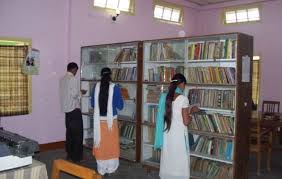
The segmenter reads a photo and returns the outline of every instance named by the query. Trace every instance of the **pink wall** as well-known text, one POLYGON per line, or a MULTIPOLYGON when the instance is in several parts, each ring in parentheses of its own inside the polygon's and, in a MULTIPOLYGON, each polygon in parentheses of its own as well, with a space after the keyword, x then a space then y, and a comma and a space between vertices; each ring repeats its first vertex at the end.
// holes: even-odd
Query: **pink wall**
POLYGON ((282 86, 281 76, 282 55, 281 50, 282 34, 281 36, 282 23, 281 19, 282 15, 282 0, 269 1, 261 3, 262 7, 261 12, 261 22, 257 23, 248 24, 232 25, 224 25, 220 22, 222 9, 225 5, 234 5, 248 2, 245 0, 240 1, 221 5, 205 7, 205 9, 202 9, 197 16, 196 25, 197 32, 192 35, 199 35, 220 33, 231 32, 240 32, 249 34, 254 36, 254 55, 260 55, 262 59, 262 63, 261 94, 261 100, 275 100, 282 101, 282 86))
POLYGON ((67 0, 47 0, 49 1, 41 0, 0 0, 0 37, 13 37, 30 38, 32 39, 33 47, 40 50, 41 65, 40 68, 40 75, 34 76, 32 78, 32 102, 33 110, 31 114, 22 116, 5 117, 1 117, 1 125, 6 129, 36 140, 42 143, 53 141, 60 141, 64 140, 64 115, 60 111, 58 97, 58 83, 59 77, 65 73, 66 65, 66 41, 67 37, 66 18, 67 13, 66 4, 67 0))
MULTIPOLYGON (((92 0, 33 0, 0 0, 0 37, 11 37, 32 38, 33 47, 40 50, 41 65, 40 70, 40 75, 32 77, 33 110, 31 114, 23 116, 11 117, 1 117, 1 124, 5 129, 36 140, 40 143, 47 143, 65 140, 64 114, 60 111, 58 91, 58 83, 59 79, 65 72, 68 61, 75 61, 80 63, 80 47, 84 45, 89 45, 128 41, 160 38, 177 37, 180 30, 188 29, 186 35, 193 33, 194 29, 195 17, 196 10, 185 7, 185 26, 180 26, 167 24, 155 21, 152 17, 152 0, 135 0, 136 4, 136 11, 134 16, 121 14, 115 24, 111 22, 110 15, 92 8, 92 0)), ((176 0, 186 5, 191 5, 181 0, 176 0)))

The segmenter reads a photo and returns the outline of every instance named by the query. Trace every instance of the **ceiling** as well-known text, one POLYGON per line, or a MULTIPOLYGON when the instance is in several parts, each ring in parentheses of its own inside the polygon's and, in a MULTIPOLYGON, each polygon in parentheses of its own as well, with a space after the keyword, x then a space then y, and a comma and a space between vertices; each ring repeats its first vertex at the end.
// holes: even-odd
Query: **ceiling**
POLYGON ((207 5, 209 5, 219 3, 228 2, 233 1, 237 1, 235 0, 185 0, 202 6, 207 5))

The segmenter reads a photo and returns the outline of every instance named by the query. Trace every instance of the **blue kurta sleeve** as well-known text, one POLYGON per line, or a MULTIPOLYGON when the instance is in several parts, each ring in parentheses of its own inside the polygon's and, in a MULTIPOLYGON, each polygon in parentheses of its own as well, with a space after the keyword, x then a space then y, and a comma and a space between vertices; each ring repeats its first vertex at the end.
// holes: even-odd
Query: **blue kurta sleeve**
POLYGON ((114 107, 120 110, 122 110, 124 106, 124 102, 122 97, 121 95, 121 91, 119 87, 120 86, 115 85, 114 89, 113 100, 114 107))
POLYGON ((91 96, 91 105, 94 109, 95 103, 95 85, 93 85, 93 88, 91 96))

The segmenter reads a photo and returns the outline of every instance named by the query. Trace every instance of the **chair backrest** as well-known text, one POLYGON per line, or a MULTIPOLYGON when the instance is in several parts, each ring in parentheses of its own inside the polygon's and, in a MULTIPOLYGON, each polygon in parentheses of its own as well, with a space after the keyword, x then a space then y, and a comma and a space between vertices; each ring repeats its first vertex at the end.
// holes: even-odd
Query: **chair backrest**
POLYGON ((263 101, 262 106, 262 115, 263 119, 273 119, 275 117, 275 113, 279 113, 280 105, 280 101, 263 101))

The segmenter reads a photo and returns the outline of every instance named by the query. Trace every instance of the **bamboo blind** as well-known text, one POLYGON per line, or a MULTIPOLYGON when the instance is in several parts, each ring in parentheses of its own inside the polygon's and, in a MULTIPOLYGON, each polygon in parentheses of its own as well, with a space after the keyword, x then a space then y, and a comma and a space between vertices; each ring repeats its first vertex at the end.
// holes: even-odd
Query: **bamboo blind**
POLYGON ((28 76, 21 72, 21 68, 28 51, 28 46, 0 46, 0 116, 4 116, 21 115, 29 113, 28 82, 28 76))

